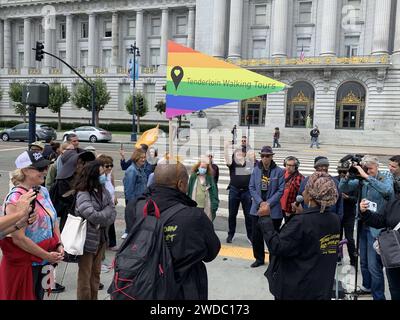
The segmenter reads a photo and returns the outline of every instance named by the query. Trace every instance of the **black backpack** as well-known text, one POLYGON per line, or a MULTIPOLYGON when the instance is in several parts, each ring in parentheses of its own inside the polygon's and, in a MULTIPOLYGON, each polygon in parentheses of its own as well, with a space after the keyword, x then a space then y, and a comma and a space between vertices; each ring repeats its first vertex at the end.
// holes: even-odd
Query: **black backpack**
POLYGON ((114 263, 114 269, 115 273, 111 284, 108 291, 112 300, 169 300, 176 299, 180 287, 175 280, 172 258, 168 247, 164 237, 164 224, 173 216, 186 207, 182 204, 175 205, 163 212, 161 216, 158 206, 152 199, 148 200, 139 200, 136 205, 136 213, 143 212, 143 216, 136 214, 136 220, 125 241, 116 255, 114 263), (155 215, 148 214, 148 209, 150 202, 153 206, 155 215))

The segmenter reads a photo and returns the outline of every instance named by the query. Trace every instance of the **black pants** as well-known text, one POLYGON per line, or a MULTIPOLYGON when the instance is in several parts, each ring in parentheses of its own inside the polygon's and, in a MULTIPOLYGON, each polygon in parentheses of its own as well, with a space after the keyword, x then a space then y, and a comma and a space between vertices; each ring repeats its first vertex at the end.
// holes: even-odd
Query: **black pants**
MULTIPOLYGON (((43 266, 33 266, 32 269, 33 279, 34 293, 35 291, 36 300, 43 300, 45 291, 45 289, 43 286, 43 280, 46 275, 42 273, 43 266)), ((49 289, 50 288, 50 284, 48 284, 49 289)))
POLYGON ((400 300, 400 268, 389 268, 391 269, 386 269, 386 273, 388 280, 389 288, 391 296, 391 300, 400 300))
POLYGON ((355 262, 356 258, 356 252, 354 236, 354 230, 356 211, 356 204, 352 201, 344 200, 344 204, 343 208, 344 213, 343 218, 341 224, 341 240, 343 237, 343 232, 345 238, 348 241, 347 246, 350 259, 351 262, 355 262))
POLYGON ((250 214, 251 204, 252 204, 250 192, 247 190, 240 190, 235 187, 230 186, 229 191, 229 198, 228 202, 229 212, 228 223, 229 227, 228 234, 233 237, 236 231, 236 222, 239 208, 240 204, 242 205, 243 213, 244 214, 246 231, 248 239, 251 240, 252 238, 252 222, 250 214))
MULTIPOLYGON (((252 228, 253 232, 252 245, 254 258, 258 261, 265 263, 265 258, 264 241, 263 234, 261 228, 258 223, 260 217, 251 215, 252 221, 252 228)), ((282 218, 280 219, 272 219, 274 227, 274 228, 278 232, 282 222, 282 218)))
POLYGON ((109 247, 115 247, 117 245, 116 236, 115 226, 114 223, 109 227, 108 233, 109 243, 108 242, 109 247))

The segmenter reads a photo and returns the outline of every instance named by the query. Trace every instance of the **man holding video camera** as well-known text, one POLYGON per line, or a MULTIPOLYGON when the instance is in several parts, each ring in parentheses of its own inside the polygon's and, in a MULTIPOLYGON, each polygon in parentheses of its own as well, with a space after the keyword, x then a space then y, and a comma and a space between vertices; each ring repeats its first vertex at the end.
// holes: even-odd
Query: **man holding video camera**
MULTIPOLYGON (((369 200, 371 206, 371 210, 381 213, 387 201, 393 198, 393 177, 389 172, 379 171, 379 162, 378 158, 366 155, 359 163, 353 161, 348 173, 345 178, 342 178, 339 185, 340 192, 346 193, 354 191, 361 187, 361 198, 369 200)), ((362 285, 359 294, 372 294, 374 300, 385 300, 383 268, 380 257, 376 252, 373 245, 381 230, 369 227, 363 223, 360 229, 360 262, 362 277, 362 285)))

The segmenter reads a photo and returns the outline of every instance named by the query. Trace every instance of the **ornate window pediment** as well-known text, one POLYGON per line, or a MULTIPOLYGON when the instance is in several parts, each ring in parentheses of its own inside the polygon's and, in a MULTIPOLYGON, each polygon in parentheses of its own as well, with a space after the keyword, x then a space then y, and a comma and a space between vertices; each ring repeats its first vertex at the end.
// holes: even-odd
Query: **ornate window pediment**
POLYGON ((299 91, 298 93, 291 101, 292 104, 304 104, 302 103, 308 104, 310 101, 311 100, 307 97, 305 95, 303 91, 299 91))
POLYGON ((353 91, 349 91, 349 93, 342 99, 341 103, 344 104, 359 104, 361 103, 361 99, 354 94, 353 91))

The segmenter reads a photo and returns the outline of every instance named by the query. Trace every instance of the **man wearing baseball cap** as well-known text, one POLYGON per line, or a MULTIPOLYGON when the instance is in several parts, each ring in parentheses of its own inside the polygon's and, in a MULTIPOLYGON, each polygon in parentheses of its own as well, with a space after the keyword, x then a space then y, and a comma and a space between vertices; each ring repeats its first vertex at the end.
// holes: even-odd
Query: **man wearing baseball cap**
POLYGON ((252 197, 252 204, 250 212, 252 223, 252 239, 253 253, 256 260, 250 267, 254 268, 265 264, 265 257, 263 233, 258 223, 259 219, 258 213, 264 212, 268 212, 272 219, 276 230, 279 230, 283 218, 280 200, 283 194, 285 185, 284 174, 284 170, 276 165, 272 158, 274 154, 270 146, 264 146, 260 151, 261 160, 255 167, 250 179, 249 189, 252 197))

